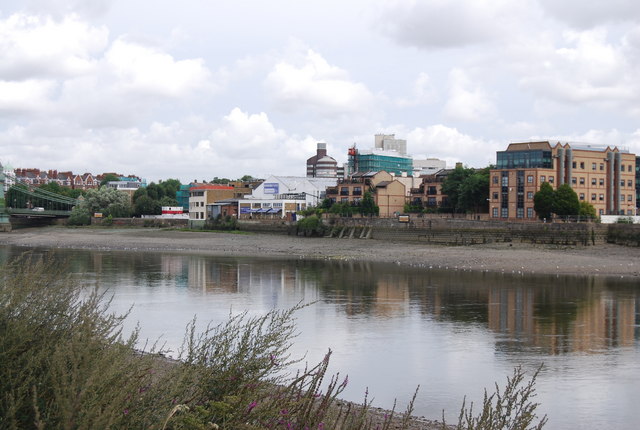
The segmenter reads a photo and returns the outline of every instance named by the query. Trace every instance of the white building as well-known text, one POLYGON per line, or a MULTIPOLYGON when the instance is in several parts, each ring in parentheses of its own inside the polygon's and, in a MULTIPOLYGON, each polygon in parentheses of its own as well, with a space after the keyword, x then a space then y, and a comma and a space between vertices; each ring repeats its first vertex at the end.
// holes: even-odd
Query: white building
POLYGON ((434 174, 441 170, 446 168, 446 161, 435 158, 429 158, 425 159, 414 159, 413 161, 414 175, 418 176, 423 175, 429 175, 434 174))
POLYGON ((396 139, 394 134, 387 135, 383 134, 376 134, 374 138, 374 148, 379 149, 385 151, 395 151, 401 155, 407 155, 407 141, 404 139, 396 139))
POLYGON ((291 214, 310 207, 319 205, 326 196, 326 188, 336 186, 337 178, 315 178, 284 176, 270 176, 249 195, 238 201, 238 213, 242 216, 254 214, 273 214, 284 218, 291 214))

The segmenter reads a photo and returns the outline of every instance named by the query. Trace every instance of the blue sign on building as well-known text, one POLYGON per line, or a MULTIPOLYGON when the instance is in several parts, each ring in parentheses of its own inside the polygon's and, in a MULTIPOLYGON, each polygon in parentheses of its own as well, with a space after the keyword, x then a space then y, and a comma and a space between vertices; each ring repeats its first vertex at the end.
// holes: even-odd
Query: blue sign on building
POLYGON ((279 194, 279 183, 264 183, 263 185, 263 189, 265 194, 279 194))

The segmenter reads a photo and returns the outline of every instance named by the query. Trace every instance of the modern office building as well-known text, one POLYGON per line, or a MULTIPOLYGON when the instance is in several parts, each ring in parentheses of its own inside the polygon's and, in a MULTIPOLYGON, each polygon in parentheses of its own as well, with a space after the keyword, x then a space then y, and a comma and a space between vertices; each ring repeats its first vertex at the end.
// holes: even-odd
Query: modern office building
POLYGON ((354 146, 349 149, 348 156, 348 176, 357 172, 378 171, 385 171, 389 173, 393 173, 399 176, 403 174, 411 175, 413 172, 413 159, 409 156, 400 154, 395 151, 385 151, 376 149, 360 151, 354 146))
POLYGON ((554 189, 563 184, 569 184, 581 200, 594 206, 598 215, 634 215, 636 208, 636 157, 626 150, 606 146, 540 141, 535 142, 511 143, 506 150, 497 153, 496 169, 490 171, 490 218, 536 220, 533 197, 543 183, 548 182, 554 189))

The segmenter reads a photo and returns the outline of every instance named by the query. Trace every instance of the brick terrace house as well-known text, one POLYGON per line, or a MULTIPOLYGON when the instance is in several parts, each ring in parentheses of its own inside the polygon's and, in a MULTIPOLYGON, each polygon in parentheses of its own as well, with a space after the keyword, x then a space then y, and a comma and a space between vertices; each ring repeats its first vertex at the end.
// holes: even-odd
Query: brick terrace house
POLYGON ((427 209, 435 209, 448 206, 448 199, 446 195, 442 193, 442 184, 453 169, 442 169, 435 173, 421 176, 422 182, 419 187, 411 189, 410 194, 411 205, 420 206, 427 209))

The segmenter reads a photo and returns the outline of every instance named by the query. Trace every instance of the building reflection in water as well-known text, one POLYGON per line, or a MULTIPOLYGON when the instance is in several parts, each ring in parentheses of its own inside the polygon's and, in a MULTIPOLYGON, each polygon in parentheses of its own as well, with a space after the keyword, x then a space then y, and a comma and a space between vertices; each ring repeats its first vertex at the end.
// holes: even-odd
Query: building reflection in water
MULTIPOLYGON (((132 284, 155 288, 159 285, 172 285, 206 294, 237 294, 261 298, 265 308, 284 307, 301 302, 308 303, 318 300, 335 305, 336 309, 349 317, 393 318, 416 314, 429 319, 485 327, 495 334, 496 348, 504 352, 517 351, 525 348, 545 354, 562 354, 572 352, 595 353, 618 347, 634 347, 640 337, 640 291, 633 282, 601 277, 514 276, 501 274, 422 270, 398 266, 361 262, 340 262, 265 260, 154 253, 82 252, 76 250, 69 262, 73 273, 94 273, 97 279, 107 272, 118 278, 129 277, 132 284)), ((23 249, 3 248, 0 258, 7 260, 22 253, 23 249)), ((56 251, 66 258, 63 251, 56 251)))

